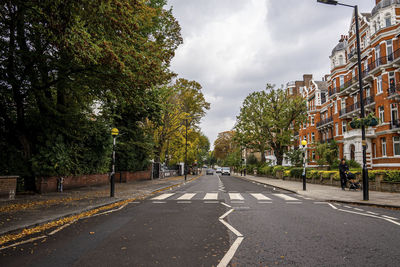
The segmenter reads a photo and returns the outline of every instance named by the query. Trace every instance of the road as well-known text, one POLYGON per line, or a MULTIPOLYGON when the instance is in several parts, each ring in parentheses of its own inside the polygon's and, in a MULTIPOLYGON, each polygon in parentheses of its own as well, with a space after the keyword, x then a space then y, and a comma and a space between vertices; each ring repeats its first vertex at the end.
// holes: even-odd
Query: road
POLYGON ((307 266, 398 266, 400 259, 398 245, 400 241, 400 211, 380 208, 328 203, 304 198, 292 193, 230 176, 207 175, 174 189, 162 192, 143 201, 130 204, 123 209, 109 214, 81 220, 45 239, 0 251, 0 266, 218 266, 307 266))

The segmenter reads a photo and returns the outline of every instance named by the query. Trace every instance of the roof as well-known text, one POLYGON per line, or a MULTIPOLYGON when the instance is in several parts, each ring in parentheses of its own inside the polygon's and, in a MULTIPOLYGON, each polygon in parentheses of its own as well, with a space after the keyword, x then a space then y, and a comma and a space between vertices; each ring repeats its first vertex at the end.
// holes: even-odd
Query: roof
POLYGON ((335 52, 340 51, 346 49, 347 45, 347 41, 346 40, 342 40, 344 41, 341 41, 334 47, 332 51, 332 56, 335 52))
POLYGON ((327 91, 328 89, 328 82, 324 81, 315 81, 315 82, 320 90, 323 91, 327 91))
POLYGON ((385 8, 391 5, 396 4, 400 4, 400 0, 383 0, 381 1, 373 8, 371 12, 372 16, 374 16, 379 10, 380 9, 385 8))

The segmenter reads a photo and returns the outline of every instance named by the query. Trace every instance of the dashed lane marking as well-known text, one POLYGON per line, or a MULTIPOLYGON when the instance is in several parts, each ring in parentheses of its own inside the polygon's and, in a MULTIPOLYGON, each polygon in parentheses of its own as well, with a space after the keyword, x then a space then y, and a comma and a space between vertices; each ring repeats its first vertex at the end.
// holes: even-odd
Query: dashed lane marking
POLYGON ((394 220, 400 220, 397 218, 385 215, 381 215, 382 217, 394 220))
POLYGON ((258 201, 259 204, 272 204, 272 202, 270 201, 258 201))
POLYGON ((209 204, 219 203, 219 201, 204 201, 204 203, 209 204))
POLYGON ((286 204, 302 204, 302 202, 286 202, 286 204))
POLYGON ((190 201, 177 201, 178 204, 189 204, 193 202, 190 201))
POLYGON ((244 200, 243 196, 239 193, 228 193, 231 200, 244 200))
POLYGON ((151 203, 158 204, 164 204, 168 202, 164 201, 154 201, 151 203))

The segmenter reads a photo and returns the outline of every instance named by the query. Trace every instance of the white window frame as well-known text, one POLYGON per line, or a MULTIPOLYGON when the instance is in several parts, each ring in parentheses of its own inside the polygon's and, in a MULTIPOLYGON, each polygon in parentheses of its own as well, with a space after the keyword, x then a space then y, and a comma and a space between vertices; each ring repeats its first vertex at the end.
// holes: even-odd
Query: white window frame
POLYGON ((344 84, 344 75, 340 75, 339 78, 339 86, 341 89, 344 84))
POLYGON ((315 121, 314 116, 311 116, 311 126, 314 126, 315 125, 315 121))
POLYGON ((378 109, 378 115, 380 122, 380 123, 384 123, 384 106, 382 105, 383 106, 379 106, 378 109))
POLYGON ((382 157, 386 157, 387 155, 387 149, 386 138, 384 137, 382 138, 381 139, 381 147, 382 157))
POLYGON ((339 136, 339 130, 338 123, 335 123, 335 130, 336 136, 339 136))
POLYGON ((338 112, 338 104, 337 100, 335 100, 334 105, 334 111, 336 115, 338 112))
POLYGON ((400 156, 400 136, 393 136, 393 155, 396 156, 400 156), (398 147, 398 153, 396 153, 396 144, 398 147))
POLYGON ((385 27, 388 27, 392 26, 391 19, 391 14, 389 13, 388 12, 385 16, 385 27))
POLYGON ((377 77, 377 95, 383 93, 382 82, 382 75, 381 75, 377 77))
POLYGON ((315 133, 311 133, 311 142, 314 143, 315 141, 315 133))
POLYGON ((389 62, 389 56, 391 56, 392 60, 391 58, 391 62, 394 58, 393 57, 393 41, 391 40, 387 40, 386 43, 386 54, 389 62))
POLYGON ((392 103, 391 105, 390 103, 391 111, 391 121, 393 122, 394 120, 398 120, 398 108, 397 103, 392 103), (392 115, 396 114, 395 115, 395 116, 392 115))
POLYGON ((342 133, 343 135, 346 131, 347 133, 347 122, 346 121, 342 121, 342 133))

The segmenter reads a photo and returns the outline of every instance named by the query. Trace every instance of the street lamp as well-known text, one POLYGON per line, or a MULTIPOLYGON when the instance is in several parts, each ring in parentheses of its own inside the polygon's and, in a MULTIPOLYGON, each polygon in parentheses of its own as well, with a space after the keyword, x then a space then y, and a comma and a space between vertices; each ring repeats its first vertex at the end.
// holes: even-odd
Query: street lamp
POLYGON ((116 138, 119 133, 119 131, 117 128, 113 128, 111 131, 111 135, 113 136, 113 144, 112 161, 112 170, 110 180, 110 197, 114 197, 115 185, 115 152, 116 138))
POLYGON ((303 169, 302 176, 303 186, 303 190, 306 191, 306 177, 305 164, 306 166, 305 154, 307 142, 306 140, 302 140, 301 143, 301 144, 303 147, 303 154, 302 152, 303 158, 303 169))
MULTIPOLYGON (((358 7, 356 4, 355 6, 339 3, 333 0, 317 0, 317 2, 325 4, 334 5, 340 5, 354 8, 355 16, 356 38, 358 69, 359 90, 360 96, 361 120, 365 117, 364 103, 363 90, 362 78, 361 69, 361 60, 360 41, 359 30, 358 11, 358 7)), ((362 135, 362 149, 363 161, 362 170, 363 192, 363 200, 369 200, 369 190, 368 171, 366 165, 366 146, 367 146, 365 134, 365 125, 363 124, 361 125, 362 135)))
POLYGON ((185 154, 184 171, 184 178, 186 182, 187 179, 187 135, 188 121, 189 120, 185 119, 185 132, 186 130, 185 137, 185 154))

